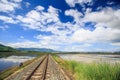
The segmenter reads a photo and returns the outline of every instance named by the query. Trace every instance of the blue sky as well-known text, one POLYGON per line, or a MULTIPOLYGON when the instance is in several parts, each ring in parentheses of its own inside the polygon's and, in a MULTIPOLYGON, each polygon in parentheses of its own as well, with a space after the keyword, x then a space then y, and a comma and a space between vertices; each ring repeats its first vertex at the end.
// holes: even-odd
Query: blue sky
POLYGON ((0 0, 0 43, 9 46, 16 48, 46 48, 63 51, 120 51, 120 1, 118 0, 0 0))

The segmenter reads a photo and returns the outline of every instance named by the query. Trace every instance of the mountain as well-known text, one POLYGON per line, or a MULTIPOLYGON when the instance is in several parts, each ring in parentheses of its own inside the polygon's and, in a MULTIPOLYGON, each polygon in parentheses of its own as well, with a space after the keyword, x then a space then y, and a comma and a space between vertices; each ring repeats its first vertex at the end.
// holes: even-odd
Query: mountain
POLYGON ((8 46, 3 46, 5 45, 0 44, 0 52, 10 52, 15 51, 17 50, 13 48, 8 46))
POLYGON ((17 50, 26 51, 33 51, 46 52, 56 52, 56 51, 52 49, 42 48, 17 48, 17 50))

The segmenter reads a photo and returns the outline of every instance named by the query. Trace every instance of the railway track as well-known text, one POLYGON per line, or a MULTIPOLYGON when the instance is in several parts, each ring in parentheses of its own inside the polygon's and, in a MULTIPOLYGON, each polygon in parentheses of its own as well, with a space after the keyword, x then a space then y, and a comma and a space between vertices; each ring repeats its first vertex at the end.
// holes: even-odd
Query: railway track
POLYGON ((6 80, 71 80, 59 66, 52 57, 52 56, 48 54, 49 55, 46 55, 35 61, 26 67, 22 70, 12 75, 5 79, 6 80))

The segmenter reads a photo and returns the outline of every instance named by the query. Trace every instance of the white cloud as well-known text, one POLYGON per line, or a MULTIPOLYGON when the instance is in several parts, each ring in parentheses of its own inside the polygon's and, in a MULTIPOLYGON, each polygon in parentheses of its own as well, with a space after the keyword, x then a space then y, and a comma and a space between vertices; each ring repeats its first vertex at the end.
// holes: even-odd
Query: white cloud
POLYGON ((24 36, 20 36, 20 39, 24 39, 24 36))
POLYGON ((17 23, 17 20, 14 20, 13 18, 5 16, 0 16, 0 20, 5 22, 6 23, 13 23, 13 24, 17 23))
MULTIPOLYGON (((38 6, 36 7, 25 15, 25 16, 18 15, 16 18, 18 20, 22 23, 23 27, 40 31, 51 32, 52 34, 51 36, 41 35, 35 36, 35 38, 39 40, 38 42, 30 41, 26 41, 22 36, 20 37, 22 42, 10 43, 7 45, 18 48, 19 47, 32 47, 37 48, 35 47, 42 48, 50 48, 58 50, 59 49, 64 47, 68 47, 62 50, 67 50, 80 51, 80 50, 84 51, 87 47, 91 47, 92 45, 92 43, 101 42, 111 43, 114 45, 118 46, 119 44, 120 43, 115 43, 117 39, 118 40, 119 40, 120 30, 120 26, 119 28, 120 22, 120 18, 119 13, 120 15, 120 11, 119 9, 115 10, 108 8, 101 9, 101 11, 94 12, 89 8, 86 9, 84 15, 80 12, 77 10, 72 9, 68 10, 65 11, 65 15, 70 16, 71 16, 75 19, 73 20, 75 21, 71 22, 62 23, 59 18, 59 14, 57 14, 61 11, 51 6, 50 5, 47 11, 44 11, 44 7, 40 6, 38 6), (95 27, 96 27, 94 31, 87 30, 81 27, 84 27, 86 22, 94 22, 96 23, 95 27), (84 43, 81 45, 75 43, 77 43, 84 43), (107 26, 107 28, 104 27, 107 26), (85 43, 87 44, 84 44, 85 43)), ((16 22, 14 19, 14 18, 4 16, 0 16, 0 20, 1 20, 7 23, 12 23, 16 22)), ((77 3, 77 0, 76 1, 74 4, 70 4, 73 6, 77 3)), ((81 1, 80 4, 82 3, 81 1)))
POLYGON ((120 28, 119 24, 120 26, 120 18, 119 13, 120 15, 120 9, 115 10, 109 7, 105 7, 107 8, 102 8, 100 11, 92 12, 90 8, 87 8, 85 13, 83 14, 85 14, 83 17, 82 13, 76 10, 70 9, 71 10, 66 10, 65 13, 65 15, 68 15, 73 17, 75 22, 80 23, 78 24, 82 24, 84 22, 94 22, 98 24, 96 25, 100 24, 98 25, 104 25, 101 27, 105 26, 111 28, 120 28))
POLYGON ((30 41, 26 41, 22 42, 10 43, 7 45, 15 48, 17 48, 21 47, 22 48, 27 47, 25 48, 34 47, 41 47, 40 43, 38 46, 38 43, 37 43, 30 41))
POLYGON ((0 12, 14 12, 16 8, 17 9, 20 8, 20 3, 23 1, 21 0, 0 0, 0 12))
POLYGON ((71 9, 73 10, 66 10, 65 14, 70 16, 74 17, 74 22, 75 20, 76 24, 72 24, 72 26, 71 30, 75 31, 74 32, 72 35, 71 41, 72 40, 74 42, 93 42, 91 43, 98 42, 107 42, 108 40, 108 43, 113 42, 119 41, 120 37, 119 38, 120 32, 120 18, 119 13, 120 15, 120 9, 113 10, 112 8, 107 7, 100 10, 101 11, 92 12, 90 8, 88 8, 84 11, 86 11, 84 16, 83 17, 81 13, 82 12, 79 12, 75 10, 71 9), (92 22, 96 23, 95 28, 96 26, 95 30, 91 31, 90 30, 86 30, 80 27, 84 27, 85 25, 83 24, 87 22, 92 22), (80 17, 80 13, 81 15, 82 17, 80 17), (77 23, 79 22, 80 24, 77 23))
POLYGON ((44 43, 39 42, 27 41, 23 41, 23 42, 9 43, 8 42, 7 46, 10 46, 14 48, 47 48, 57 50, 59 49, 59 46, 46 44, 44 43))
POLYGON ((47 36, 41 35, 36 36, 36 37, 39 41, 40 39, 41 44, 54 45, 62 45, 65 44, 63 45, 70 43, 70 41, 68 37, 64 36, 60 35, 62 36, 55 35, 47 36))
POLYGON ((82 4, 87 3, 91 5, 92 4, 92 0, 65 0, 68 5, 72 7, 75 7, 75 4, 84 5, 82 4))
POLYGON ((20 21, 24 23, 24 26, 28 27, 28 28, 37 30, 41 31, 45 31, 47 32, 49 31, 54 34, 51 36, 46 36, 38 35, 36 38, 41 41, 41 44, 46 45, 51 45, 49 46, 55 45, 59 46, 63 44, 66 45, 77 43, 86 42, 92 43, 101 42, 106 42, 110 43, 115 41, 119 39, 120 31, 120 30, 116 28, 119 28, 119 26, 115 26, 118 25, 119 25, 118 20, 119 22, 119 10, 114 10, 110 8, 106 8, 98 12, 91 12, 91 9, 87 9, 84 17, 81 12, 72 9, 65 11, 65 15, 72 16, 73 16, 75 24, 69 23, 71 22, 63 23, 61 22, 58 17, 59 16, 58 14, 59 10, 51 6, 50 5, 47 11, 48 12, 44 12, 44 7, 40 6, 37 6, 34 10, 31 10, 31 11, 27 13, 25 17, 20 16, 20 15, 16 18, 20 20, 20 21), (96 26, 95 24, 96 29, 92 31, 83 29, 82 27, 84 26, 84 22, 90 22, 88 21, 96 22, 96 26), (114 22, 117 23, 114 25, 113 21, 114 22), (64 30, 59 30, 61 28, 64 30), (106 26, 107 26, 107 28, 103 27, 106 26), (69 36, 66 35, 70 34, 69 35, 69 36), (39 7, 39 9, 37 8, 39 7))
POLYGON ((30 11, 26 16, 28 18, 35 19, 33 20, 39 21, 40 19, 39 20, 40 16, 40 13, 34 10, 30 11))
POLYGON ((114 4, 114 2, 112 2, 108 1, 107 4, 110 5, 114 4))
MULTIPOLYGON (((114 42, 116 43, 111 43, 111 45, 116 46, 120 46, 120 42, 114 42)), ((120 48, 119 47, 119 49, 120 49, 120 48)))
POLYGON ((87 48, 89 48, 91 46, 91 43, 90 45, 89 43, 90 46, 87 46, 88 44, 84 44, 82 45, 69 45, 65 47, 64 47, 63 51, 70 51, 77 52, 82 51, 80 52, 84 51, 82 52, 86 51, 86 52, 90 50, 89 49, 87 51, 87 48))
POLYGON ((31 29, 40 30, 41 30, 41 31, 46 29, 46 27, 43 27, 50 23, 55 23, 56 21, 56 24, 59 20, 58 16, 58 12, 59 10, 51 6, 50 5, 47 11, 48 12, 43 11, 44 9, 45 8, 41 6, 37 6, 34 10, 31 10, 31 11, 27 13, 25 17, 19 15, 18 14, 17 19, 23 23, 23 25, 31 29))
POLYGON ((22 2, 22 0, 12 0, 10 1, 18 2, 22 2))
POLYGON ((75 31, 73 35, 72 36, 72 40, 75 42, 93 42, 91 43, 98 42, 111 42, 115 40, 119 39, 120 31, 120 30, 108 28, 101 27, 97 27, 94 31, 90 31, 88 30, 82 29, 75 31))
POLYGON ((112 8, 107 8, 109 7, 105 8, 102 10, 98 12, 92 12, 86 13, 84 19, 83 17, 83 21, 88 22, 86 21, 95 22, 99 24, 105 24, 103 25, 111 28, 120 28, 120 18, 119 13, 120 15, 120 9, 117 10, 113 10, 112 8))
POLYGON ((43 11, 44 9, 45 8, 41 6, 37 6, 36 9, 38 11, 43 11))
POLYGON ((51 6, 49 6, 48 11, 49 12, 54 14, 54 13, 58 14, 58 10, 59 12, 60 10, 51 6))
POLYGON ((6 24, 5 26, 0 26, 0 30, 1 29, 4 31, 9 28, 6 24))
POLYGON ((48 36, 39 35, 35 37, 40 41, 36 42, 32 41, 25 40, 27 41, 13 43, 9 43, 6 45, 16 48, 25 48, 23 47, 27 48, 31 48, 29 47, 34 48, 48 48, 56 50, 67 51, 85 51, 85 48, 90 47, 93 45, 88 43, 83 44, 83 43, 79 45, 80 44, 76 45, 75 43, 75 45, 71 43, 72 42, 68 39, 71 39, 64 36, 54 36, 56 35, 48 36))
POLYGON ((70 10, 66 10, 65 13, 65 15, 69 16, 73 16, 75 22, 78 22, 76 23, 80 22, 80 17, 83 16, 82 13, 77 10, 71 9, 70 10))
POLYGON ((29 2, 26 2, 25 4, 27 8, 31 5, 29 2))

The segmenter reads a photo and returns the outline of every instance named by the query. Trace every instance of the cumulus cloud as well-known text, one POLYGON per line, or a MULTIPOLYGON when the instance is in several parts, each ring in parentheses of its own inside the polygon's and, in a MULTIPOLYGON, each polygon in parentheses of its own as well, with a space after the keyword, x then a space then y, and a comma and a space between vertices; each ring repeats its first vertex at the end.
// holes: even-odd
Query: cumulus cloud
POLYGON ((9 23, 14 24, 18 23, 18 20, 17 20, 15 15, 11 13, 14 13, 16 9, 17 9, 21 8, 21 4, 22 0, 0 0, 0 12, 7 13, 7 15, 1 14, 0 15, 0 20, 4 22, 5 23, 9 23))
POLYGON ((89 31, 89 30, 82 29, 75 31, 73 35, 72 34, 72 39, 73 41, 84 42, 93 42, 91 43, 96 42, 111 42, 120 38, 119 36, 120 32, 120 30, 116 29, 114 29, 114 30, 110 28, 98 27, 93 31, 89 31))
POLYGON ((9 43, 6 45, 16 48, 48 48, 56 50, 60 49, 58 48, 60 47, 56 45, 52 45, 40 42, 28 41, 23 41, 23 42, 9 43))
POLYGON ((24 48, 31 48, 29 47, 34 48, 48 48, 56 50, 60 50, 61 48, 61 51, 69 51, 67 50, 72 51, 81 51, 79 50, 85 51, 85 48, 90 47, 93 45, 88 43, 83 44, 85 43, 79 44, 72 44, 74 43, 70 40, 71 39, 65 36, 54 36, 56 35, 49 36, 39 35, 34 38, 37 38, 39 41, 36 42, 27 40, 22 42, 10 43, 6 44, 15 48, 21 48, 19 47, 24 48))
POLYGON ((23 42, 19 42, 13 43, 9 43, 8 46, 11 46, 15 48, 20 48, 18 47, 25 48, 23 47, 29 48, 30 46, 33 47, 41 47, 40 43, 39 45, 36 44, 39 44, 31 41, 25 41, 23 42))
POLYGON ((22 0, 0 0, 0 12, 14 12, 15 10, 16 9, 21 8, 20 6, 20 2, 21 4, 22 0))
MULTIPOLYGON (((56 28, 58 28, 63 25, 62 24, 62 23, 59 19, 59 14, 58 16, 59 9, 53 8, 55 7, 49 6, 49 7, 47 11, 48 12, 44 11, 44 7, 40 6, 38 6, 33 10, 32 10, 25 15, 24 17, 20 15, 17 16, 17 18, 21 23, 22 21, 22 25, 30 29, 34 29, 40 31, 52 31, 53 33, 57 33, 58 31, 58 35, 60 31, 56 28)), ((62 30, 61 32, 63 32, 62 30)))
POLYGON ((86 44, 78 44, 80 45, 74 44, 76 45, 72 44, 73 45, 69 44, 71 45, 67 45, 67 47, 64 47, 64 51, 72 51, 76 52, 83 51, 90 51, 86 48, 88 48, 92 46, 92 44, 84 43, 86 44))
POLYGON ((105 7, 107 8, 103 8, 102 10, 94 12, 92 12, 90 8, 87 8, 85 13, 84 14, 86 15, 84 15, 80 12, 76 10, 70 9, 71 10, 66 10, 65 13, 67 15, 68 17, 68 15, 73 17, 75 22, 78 22, 76 23, 81 22, 79 23, 88 22, 94 22, 100 25, 104 25, 101 27, 105 26, 111 28, 120 28, 119 24, 120 25, 119 21, 120 23, 120 18, 119 13, 120 15, 120 9, 115 10, 109 7, 105 7))
MULTIPOLYGON (((108 43, 115 42, 119 42, 120 40, 120 36, 119 38, 120 32, 120 16, 117 14, 120 14, 120 9, 117 9, 115 10, 109 7, 107 7, 100 10, 101 11, 92 12, 91 9, 87 8, 89 9, 86 9, 85 15, 82 15, 81 12, 76 12, 76 10, 66 10, 65 14, 70 16, 74 17, 74 21, 77 23, 72 25, 73 26, 72 28, 73 30, 75 26, 77 28, 75 29, 71 39, 75 42, 93 42, 91 43, 96 42, 107 42, 108 40, 108 43), (96 23, 94 27, 95 27, 95 30, 92 31, 84 29, 85 26, 86 28, 85 23, 88 22, 96 23), (79 22, 81 24, 83 25, 76 24, 79 22), (78 14, 80 15, 77 15, 78 14), (83 17, 80 17, 81 16, 83 17)), ((91 27, 93 26, 88 26, 91 27)))
POLYGON ((84 15, 83 14, 77 10, 71 9, 69 10, 67 10, 65 11, 65 15, 69 16, 73 16, 75 22, 78 22, 76 23, 80 22, 81 17, 80 19, 80 17, 84 15))
POLYGON ((45 8, 41 6, 37 6, 35 9, 38 11, 43 11, 44 9, 45 8))
POLYGON ((75 7, 75 4, 83 5, 85 3, 92 4, 92 0, 65 0, 68 5, 72 7, 75 7))
POLYGON ((49 36, 39 35, 35 37, 43 43, 45 43, 49 45, 62 45, 63 44, 64 45, 70 43, 71 43, 70 38, 66 36, 62 35, 53 35, 49 36))
POLYGON ((1 16, 0 14, 0 20, 6 23, 10 23, 14 24, 18 22, 19 21, 15 20, 11 17, 5 16, 1 16))
MULTIPOLYGON (((24 26, 28 27, 28 28, 37 30, 42 31, 49 31, 54 34, 52 36, 38 35, 36 38, 41 41, 40 44, 44 46, 59 46, 59 47, 64 44, 64 45, 69 46, 70 44, 79 43, 90 43, 103 42, 114 43, 119 40, 120 31, 119 26, 119 10, 114 10, 111 8, 105 8, 100 11, 94 12, 91 11, 91 9, 86 9, 85 15, 84 15, 80 12, 76 10, 71 9, 65 11, 65 15, 70 16, 72 16, 74 19, 73 23, 74 22, 75 22, 74 24, 69 22, 65 23, 63 23, 59 20, 58 15, 59 10, 51 6, 50 5, 46 13, 44 10, 44 7, 40 6, 38 6, 33 10, 32 10, 25 15, 25 17, 19 15, 18 17, 17 15, 17 19, 24 23, 24 26), (85 23, 86 22, 92 22, 96 23, 95 28, 96 29, 92 31, 84 29, 85 23)), ((32 44, 36 44, 36 41, 35 43, 33 42, 32 44)), ((36 46, 39 47, 43 47, 41 46, 36 46)))
POLYGON ((120 18, 119 13, 120 15, 120 9, 114 10, 112 8, 106 7, 108 8, 105 8, 102 10, 98 12, 90 12, 86 13, 84 19, 83 17, 83 21, 87 22, 88 21, 95 22, 99 24, 105 24, 103 25, 111 28, 120 28, 120 18))
MULTIPOLYGON (((30 41, 29 40, 25 41, 25 39, 23 42, 9 43, 8 45, 16 48, 23 47, 28 47, 26 48, 32 47, 37 48, 35 47, 42 48, 50 48, 58 50, 59 48, 60 50, 62 46, 67 47, 62 50, 70 50, 77 51, 81 50, 83 51, 87 48, 92 46, 92 43, 98 43, 96 42, 107 43, 115 46, 119 46, 119 44, 120 36, 119 38, 120 32, 120 18, 119 13, 120 15, 120 9, 116 9, 116 10, 113 9, 108 7, 106 8, 102 8, 98 11, 94 12, 92 12, 91 8, 87 8, 84 13, 84 14, 80 12, 76 9, 70 9, 65 11, 65 15, 67 16, 71 16, 74 18, 73 22, 69 22, 69 21, 65 23, 61 22, 59 18, 59 13, 62 12, 58 9, 53 7, 54 6, 49 6, 47 10, 42 6, 38 5, 40 6, 37 6, 32 10, 23 16, 21 15, 17 15, 16 18, 16 22, 13 18, 5 16, 0 16, 0 20, 1 20, 7 23, 16 23, 19 21, 23 28, 31 29, 39 31, 47 32, 51 32, 53 34, 51 35, 41 35, 41 34, 34 37, 38 40, 38 42, 30 41), (87 23, 88 22, 95 23, 94 27, 96 28, 92 31, 85 29, 85 23, 87 23), (84 44, 81 44, 82 43, 84 44)), ((76 4, 80 4, 89 3, 93 0, 66 0, 67 3, 72 7, 76 6, 74 5, 76 4)), ((20 41, 22 41, 22 36, 20 41)), ((94 26, 90 26, 88 27, 92 27, 94 26)), ((13 10, 10 11, 14 11, 14 8, 13 10)), ((17 3, 20 1, 16 2, 17 3)), ((14 0, 16 1, 18 0, 14 0)))

